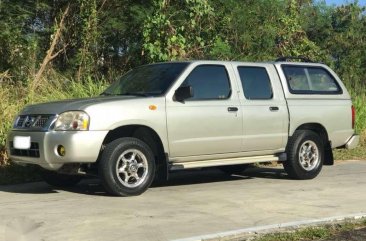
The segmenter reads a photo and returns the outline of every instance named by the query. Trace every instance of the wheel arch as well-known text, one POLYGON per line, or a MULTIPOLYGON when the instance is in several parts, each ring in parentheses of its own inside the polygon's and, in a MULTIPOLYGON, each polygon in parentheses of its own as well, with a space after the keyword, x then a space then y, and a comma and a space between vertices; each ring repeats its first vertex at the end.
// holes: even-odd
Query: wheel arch
POLYGON ((295 129, 295 131, 300 130, 309 130, 314 132, 318 134, 320 137, 323 143, 324 147, 324 165, 333 165, 334 163, 334 159, 332 150, 331 146, 331 142, 329 139, 328 133, 326 129, 322 124, 318 123, 304 123, 295 129))
POLYGON ((147 126, 143 125, 124 125, 109 131, 103 141, 103 147, 107 145, 111 142, 119 138, 128 137, 133 137, 138 139, 146 143, 150 148, 154 154, 155 157, 157 176, 160 179, 168 179, 168 162, 166 152, 161 138, 157 132, 153 129, 147 126))

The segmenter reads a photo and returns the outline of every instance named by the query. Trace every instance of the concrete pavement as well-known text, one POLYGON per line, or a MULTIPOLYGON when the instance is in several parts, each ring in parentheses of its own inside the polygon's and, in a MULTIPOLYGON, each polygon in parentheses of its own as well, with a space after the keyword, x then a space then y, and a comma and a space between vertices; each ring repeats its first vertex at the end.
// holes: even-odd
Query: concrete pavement
POLYGON ((366 212, 366 161, 352 161, 339 163, 334 166, 326 167, 315 180, 300 181, 288 179, 282 169, 272 168, 250 168, 241 175, 228 177, 216 169, 175 173, 166 185, 152 188, 140 196, 125 198, 107 196, 97 180, 86 180, 74 188, 66 190, 54 189, 44 183, 35 183, 18 185, 0 186, 0 240, 13 240, 23 233, 30 240, 153 240, 166 240, 179 239, 258 226, 298 221, 366 212))

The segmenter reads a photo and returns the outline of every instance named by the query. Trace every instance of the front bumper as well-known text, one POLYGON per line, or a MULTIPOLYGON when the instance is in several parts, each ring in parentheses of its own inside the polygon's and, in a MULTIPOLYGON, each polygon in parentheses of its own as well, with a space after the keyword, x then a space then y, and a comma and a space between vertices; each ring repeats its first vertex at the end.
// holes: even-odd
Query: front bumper
POLYGON ((13 130, 8 134, 7 143, 7 149, 11 160, 16 163, 21 164, 35 164, 50 170, 57 170, 67 163, 91 163, 96 162, 104 139, 108 131, 57 131, 41 132, 21 131, 13 130), (32 145, 31 150, 24 150, 14 149, 12 145, 15 136, 25 136, 30 137, 32 145), (57 155, 57 146, 60 145, 64 146, 66 151, 64 156, 57 155))
POLYGON ((348 149, 352 149, 356 148, 359 142, 359 135, 354 134, 347 142, 345 145, 345 148, 348 149))

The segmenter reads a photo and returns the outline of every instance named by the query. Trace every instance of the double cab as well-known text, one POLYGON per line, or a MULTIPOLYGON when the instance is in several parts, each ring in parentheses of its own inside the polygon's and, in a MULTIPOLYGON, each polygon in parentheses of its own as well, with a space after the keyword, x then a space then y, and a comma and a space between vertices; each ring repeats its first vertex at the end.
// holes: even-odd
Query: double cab
POLYGON ((11 160, 22 165, 34 164, 43 167, 42 175, 45 181, 54 186, 69 186, 77 184, 85 174, 97 175, 108 193, 120 196, 138 195, 144 192, 154 180, 165 180, 173 170, 218 166, 222 171, 230 174, 242 172, 250 163, 277 161, 281 163, 291 179, 311 179, 317 176, 324 165, 333 165, 332 148, 355 148, 359 139, 354 130, 355 113, 350 96, 342 82, 333 70, 324 64, 307 61, 294 62, 285 57, 273 62, 258 63, 249 62, 205 61, 168 62, 141 66, 128 72, 112 84, 99 96, 91 98, 61 101, 31 105, 24 108, 16 119, 13 127, 8 135, 7 148, 11 160))

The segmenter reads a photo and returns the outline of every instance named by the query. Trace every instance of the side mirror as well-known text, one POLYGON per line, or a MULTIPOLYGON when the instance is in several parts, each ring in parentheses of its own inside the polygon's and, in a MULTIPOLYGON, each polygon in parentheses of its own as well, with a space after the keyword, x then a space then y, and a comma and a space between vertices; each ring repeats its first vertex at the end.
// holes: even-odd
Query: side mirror
POLYGON ((183 102, 187 99, 193 97, 193 90, 192 86, 181 86, 176 90, 174 95, 174 99, 179 102, 183 102))

